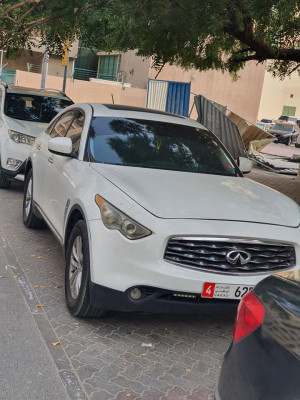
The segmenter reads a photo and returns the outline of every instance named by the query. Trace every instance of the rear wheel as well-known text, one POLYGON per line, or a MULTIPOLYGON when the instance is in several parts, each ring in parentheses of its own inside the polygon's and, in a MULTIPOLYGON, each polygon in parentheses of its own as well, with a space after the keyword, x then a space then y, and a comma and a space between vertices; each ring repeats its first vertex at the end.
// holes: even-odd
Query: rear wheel
POLYGON ((26 177, 24 190, 23 205, 23 221, 26 227, 33 229, 35 229, 42 228, 44 225, 44 221, 39 218, 34 214, 33 209, 33 179, 32 170, 30 170, 27 175, 26 177))
POLYGON ((72 315, 79 317, 100 317, 104 315, 105 311, 95 307, 91 304, 90 291, 90 270, 89 247, 88 234, 86 225, 83 220, 79 220, 75 225, 71 233, 67 248, 66 258, 65 279, 65 292, 67 305, 72 315))

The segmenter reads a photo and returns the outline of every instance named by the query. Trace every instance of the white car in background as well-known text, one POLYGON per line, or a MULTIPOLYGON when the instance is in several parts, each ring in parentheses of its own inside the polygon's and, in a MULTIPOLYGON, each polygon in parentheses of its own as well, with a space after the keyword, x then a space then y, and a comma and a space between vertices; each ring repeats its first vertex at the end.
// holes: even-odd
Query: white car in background
POLYGON ((74 103, 67 96, 57 91, 47 89, 43 90, 11 86, 1 83, 0 86, 0 188, 8 188, 13 178, 17 177, 22 179, 24 175, 25 163, 36 137, 40 132, 46 128, 48 124, 59 111, 74 103))
POLYGON ((239 159, 240 169, 217 138, 199 123, 190 119, 161 112, 125 106, 93 104, 78 104, 68 108, 57 116, 35 142, 27 162, 23 209, 23 221, 28 228, 39 228, 43 221, 47 223, 65 250, 65 289, 67 305, 73 315, 83 317, 100 316, 106 310, 165 312, 183 312, 232 306, 260 280, 276 271, 299 268, 300 213, 298 205, 286 196, 243 177, 241 171, 250 172, 251 162, 243 157, 239 159))

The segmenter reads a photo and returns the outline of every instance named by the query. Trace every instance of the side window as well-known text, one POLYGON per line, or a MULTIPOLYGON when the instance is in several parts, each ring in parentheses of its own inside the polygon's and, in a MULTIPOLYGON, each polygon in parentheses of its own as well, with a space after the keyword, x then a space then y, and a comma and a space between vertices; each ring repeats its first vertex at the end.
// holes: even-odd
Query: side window
POLYGON ((56 122, 52 128, 49 133, 52 138, 65 136, 66 133, 69 127, 71 122, 74 117, 74 112, 70 111, 61 116, 57 122, 56 122))
POLYGON ((72 151, 77 155, 78 155, 81 137, 82 132, 84 123, 84 116, 82 112, 78 111, 77 110, 76 115, 71 124, 67 132, 66 137, 70 137, 72 141, 72 151))

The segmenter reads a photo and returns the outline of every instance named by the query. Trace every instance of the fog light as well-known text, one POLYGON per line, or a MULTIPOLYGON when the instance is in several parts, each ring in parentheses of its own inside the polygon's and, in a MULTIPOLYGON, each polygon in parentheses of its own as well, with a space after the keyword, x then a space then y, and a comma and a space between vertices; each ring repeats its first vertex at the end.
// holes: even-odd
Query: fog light
POLYGON ((141 298, 142 294, 142 292, 139 288, 135 288, 130 291, 130 296, 133 300, 137 300, 141 298))
POLYGON ((22 161, 12 158, 8 158, 7 161, 7 166, 11 167, 12 168, 16 169, 20 167, 22 163, 22 161))

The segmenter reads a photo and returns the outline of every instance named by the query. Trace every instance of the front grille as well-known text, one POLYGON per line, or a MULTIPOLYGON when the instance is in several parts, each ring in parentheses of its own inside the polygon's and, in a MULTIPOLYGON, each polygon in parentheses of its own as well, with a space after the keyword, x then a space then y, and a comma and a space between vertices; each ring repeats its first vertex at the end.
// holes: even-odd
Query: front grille
POLYGON ((294 247, 289 245, 281 245, 270 243, 263 243, 258 241, 248 242, 244 242, 221 240, 204 240, 200 238, 175 238, 169 240, 165 253, 164 260, 183 266, 201 270, 205 270, 210 272, 235 274, 246 273, 261 273, 274 272, 294 267, 296 263, 296 259, 294 247), (250 261, 246 254, 250 255, 250 261), (229 257, 231 262, 227 261, 229 257))

